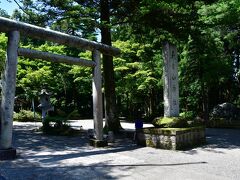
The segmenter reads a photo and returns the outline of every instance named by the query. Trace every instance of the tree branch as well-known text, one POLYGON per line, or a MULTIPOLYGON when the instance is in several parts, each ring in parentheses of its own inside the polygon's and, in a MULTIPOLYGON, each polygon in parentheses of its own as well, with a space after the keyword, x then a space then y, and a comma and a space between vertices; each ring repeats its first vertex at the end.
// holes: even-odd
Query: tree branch
MULTIPOLYGON (((20 9, 26 14, 30 17, 31 15, 18 3, 17 0, 13 0, 17 5, 19 8, 20 9)), ((10 2, 12 1, 7 0, 10 2)))

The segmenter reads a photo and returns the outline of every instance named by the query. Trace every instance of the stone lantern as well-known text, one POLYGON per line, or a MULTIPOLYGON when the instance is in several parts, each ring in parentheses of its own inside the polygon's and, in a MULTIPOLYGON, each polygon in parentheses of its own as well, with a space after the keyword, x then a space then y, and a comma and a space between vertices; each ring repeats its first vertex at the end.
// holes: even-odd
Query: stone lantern
POLYGON ((40 103, 38 107, 41 108, 42 112, 42 121, 43 123, 45 119, 48 112, 49 111, 54 111, 54 107, 51 104, 50 99, 51 93, 47 92, 47 90, 46 89, 42 89, 40 95, 40 103))

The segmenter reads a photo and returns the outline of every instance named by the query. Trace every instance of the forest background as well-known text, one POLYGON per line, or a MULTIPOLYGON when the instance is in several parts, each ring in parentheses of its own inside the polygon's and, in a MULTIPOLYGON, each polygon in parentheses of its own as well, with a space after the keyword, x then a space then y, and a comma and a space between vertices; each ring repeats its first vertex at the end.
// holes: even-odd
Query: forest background
MULTIPOLYGON (((199 116, 207 121, 212 108, 220 103, 227 102, 240 106, 240 79, 240 55, 240 0, 206 0, 202 1, 182 0, 92 0, 88 1, 82 0, 12 0, 11 4, 16 2, 20 7, 14 11, 12 15, 8 15, 0 3, 0 16, 6 17, 59 31, 95 41, 99 40, 103 43, 117 47, 121 50, 121 56, 114 58, 103 55, 103 90, 105 97, 105 115, 107 123, 110 129, 119 129, 119 117, 125 117, 129 120, 141 118, 151 122, 155 117, 163 116, 163 81, 162 77, 163 71, 162 45, 166 40, 177 46, 179 67, 180 112, 193 116, 199 116)), ((47 88, 52 94, 52 102, 57 112, 63 112, 68 114, 76 110, 82 118, 92 118, 92 91, 91 87, 92 69, 73 65, 58 64, 19 57, 17 83, 16 95, 23 103, 21 108, 32 109, 32 101, 39 105, 39 94, 42 88, 47 88)), ((21 37, 21 46, 44 51, 71 56, 91 59, 91 53, 76 49, 58 45, 49 42, 21 37)), ((3 71, 7 39, 5 34, 0 34, 0 70, 3 71)), ((19 107, 15 107, 15 111, 19 111, 19 107)))

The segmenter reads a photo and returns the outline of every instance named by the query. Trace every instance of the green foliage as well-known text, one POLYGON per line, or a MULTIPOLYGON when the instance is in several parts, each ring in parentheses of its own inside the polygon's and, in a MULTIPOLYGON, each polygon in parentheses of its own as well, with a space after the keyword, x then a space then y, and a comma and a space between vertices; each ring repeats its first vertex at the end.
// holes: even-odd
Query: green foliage
POLYGON ((13 118, 14 121, 25 122, 32 122, 41 121, 41 116, 40 114, 36 112, 35 114, 35 118, 34 116, 34 112, 33 112, 29 110, 20 110, 20 112, 16 113, 14 113, 13 118))
POLYGON ((195 127, 204 126, 204 124, 203 120, 198 117, 193 117, 193 112, 184 112, 186 113, 181 113, 179 117, 163 117, 155 118, 152 122, 152 123, 155 127, 166 128, 184 128, 195 127))
POLYGON ((169 128, 184 128, 189 127, 189 125, 187 121, 187 119, 180 117, 159 117, 161 118, 157 118, 153 121, 153 125, 156 127, 169 128))
POLYGON ((5 35, 6 34, 1 33, 0 36, 0 72, 1 74, 4 68, 6 55, 6 49, 7 39, 5 35))
POLYGON ((78 109, 77 111, 76 109, 72 111, 67 117, 67 119, 72 120, 77 120, 81 118, 81 116, 78 111, 78 109))
POLYGON ((43 121, 43 125, 40 129, 42 132, 48 135, 53 135, 66 136, 70 136, 79 135, 81 132, 78 130, 71 128, 71 127, 68 123, 68 118, 60 116, 47 116, 44 122, 43 121))
POLYGON ((207 113, 207 108, 203 109, 201 107, 207 107, 211 108, 215 105, 216 101, 215 99, 227 99, 223 96, 218 98, 219 93, 215 93, 219 91, 223 92, 227 90, 226 84, 229 83, 229 78, 232 74, 232 61, 229 55, 225 54, 224 49, 224 44, 221 38, 221 34, 211 29, 198 29, 188 38, 188 42, 183 46, 183 50, 181 54, 181 60, 179 64, 180 70, 180 74, 179 78, 180 82, 180 90, 181 104, 185 111, 193 111, 198 114, 207 113), (207 97, 209 97, 210 93, 213 93, 212 98, 215 98, 211 100, 207 97), (200 37, 198 33, 202 34, 200 37))
POLYGON ((187 111, 180 113, 180 117, 181 117, 188 120, 193 120, 195 116, 193 111, 187 111))
MULTIPOLYGON (((77 108, 84 112, 89 116, 91 105, 90 107, 84 104, 84 103, 88 103, 91 96, 91 69, 78 66, 72 66, 64 64, 60 64, 37 60, 25 59, 27 58, 19 58, 17 77, 17 95, 30 101, 33 97, 36 101, 42 88, 44 87, 48 89, 48 91, 52 93, 51 100, 52 104, 58 109, 63 109, 68 113, 72 111, 77 108), (83 101, 78 98, 80 97, 87 97, 83 101), (79 104, 83 102, 83 104, 79 104), (85 109, 88 108, 88 110, 85 109)), ((46 43, 36 48, 32 45, 28 45, 27 48, 31 48, 33 49, 65 55, 68 53, 67 49, 63 46, 58 46, 50 43, 46 43)), ((81 53, 80 56, 84 58, 89 59, 89 53, 81 53)))
MULTIPOLYGON (((162 115, 163 111, 163 87, 162 72, 163 62, 161 48, 164 41, 168 41, 177 45, 179 62, 180 102, 181 115, 186 119, 190 119, 197 115, 201 117, 217 104, 226 101, 239 103, 240 55, 239 31, 240 5, 239 0, 209 0, 195 1, 185 0, 171 1, 167 0, 159 1, 152 0, 110 1, 110 22, 104 21, 100 22, 101 14, 100 10, 101 0, 93 1, 77 1, 72 0, 52 1, 41 0, 37 2, 30 0, 24 0, 19 3, 23 5, 24 13, 15 10, 13 18, 71 34, 96 40, 97 29, 111 28, 112 35, 114 41, 113 45, 120 48, 122 53, 119 57, 114 58, 114 65, 116 88, 116 93, 119 115, 126 116, 132 120, 143 116, 150 119, 162 115)), ((69 113, 75 110, 84 116, 92 113, 91 83, 92 79, 92 69, 83 67, 52 63, 24 58, 19 58, 17 87, 16 94, 29 101, 29 108, 32 99, 37 100, 41 88, 46 85, 52 93, 52 102, 55 107, 69 113)), ((54 53, 91 59, 91 52, 86 52, 50 43, 46 43, 22 37, 22 46, 54 53)), ((7 39, 4 34, 0 34, 0 71, 4 68, 6 45, 7 39)))
POLYGON ((40 130, 44 133, 48 135, 63 136, 75 136, 81 134, 81 131, 71 128, 68 124, 63 124, 60 126, 52 126, 45 124, 46 125, 42 126, 40 130))
MULTIPOLYGON (((0 16, 8 18, 10 17, 6 11, 4 9, 0 8, 0 16)), ((1 1, 0 3, 1 5, 1 1)))
POLYGON ((57 115, 56 116, 52 116, 48 115, 47 117, 46 115, 46 118, 44 122, 46 123, 44 124, 48 124, 48 125, 52 123, 58 125, 66 124, 68 119, 66 117, 57 115))
POLYGON ((154 95, 157 90, 161 91, 162 87, 162 82, 158 80, 160 80, 162 75, 161 64, 161 59, 157 61, 156 60, 160 56, 151 53, 152 46, 149 44, 144 44, 136 43, 129 41, 117 41, 113 44, 117 47, 121 49, 122 53, 120 57, 114 58, 114 62, 116 78, 116 92, 119 100, 126 110, 130 119, 140 117, 142 116, 140 115, 146 113, 148 116, 154 112, 160 107, 160 99, 155 101, 154 95), (152 108, 148 110, 148 106, 152 103, 152 108))

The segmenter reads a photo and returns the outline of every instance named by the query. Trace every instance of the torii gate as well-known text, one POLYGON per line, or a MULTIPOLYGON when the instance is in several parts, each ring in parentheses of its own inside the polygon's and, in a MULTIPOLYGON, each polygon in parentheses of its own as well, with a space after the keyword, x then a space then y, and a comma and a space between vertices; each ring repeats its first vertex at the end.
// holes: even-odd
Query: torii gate
POLYGON ((101 57, 101 53, 112 56, 116 56, 120 54, 120 50, 110 46, 63 33, 24 23, 16 21, 6 18, 0 17, 0 32, 6 32, 8 36, 6 64, 3 76, 1 111, 1 119, 0 142, 0 160, 7 159, 12 159, 16 157, 16 150, 12 146, 12 137, 13 115, 14 102, 16 82, 17 64, 17 60, 18 56, 23 56, 29 58, 35 58, 55 62, 73 64, 90 67, 94 68, 92 86, 93 96, 93 108, 94 130, 96 134, 96 140, 100 142, 103 141, 103 118, 102 95, 101 57), (25 36, 48 41, 68 46, 92 51, 92 61, 78 58, 60 55, 28 49, 20 48, 19 47, 20 34, 25 36))

